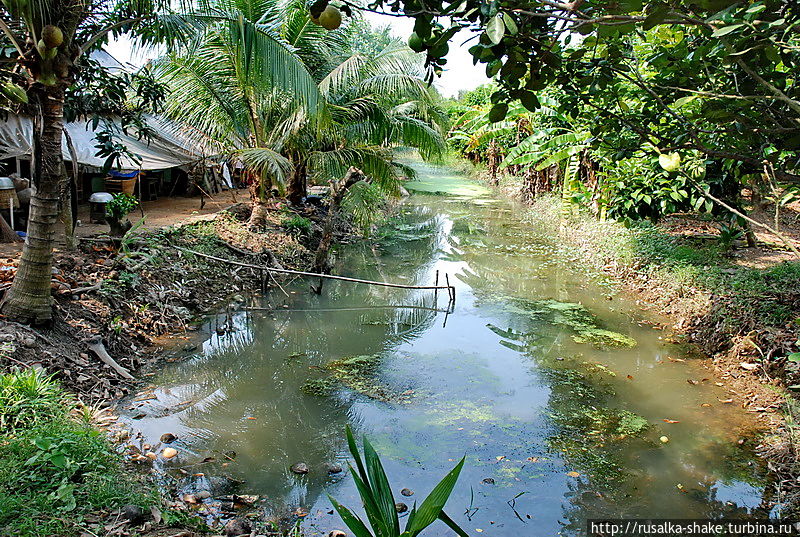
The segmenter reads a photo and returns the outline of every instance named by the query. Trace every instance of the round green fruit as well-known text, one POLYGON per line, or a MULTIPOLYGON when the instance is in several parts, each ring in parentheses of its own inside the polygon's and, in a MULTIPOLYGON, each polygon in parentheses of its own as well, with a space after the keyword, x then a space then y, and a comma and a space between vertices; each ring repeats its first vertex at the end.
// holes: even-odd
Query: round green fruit
POLYGON ((335 6, 328 5, 320 15, 318 20, 320 25, 328 30, 334 30, 340 27, 342 20, 341 12, 335 6))
POLYGON ((668 172, 672 172, 676 171, 680 168, 681 160, 680 154, 676 153, 667 153, 665 154, 660 154, 658 160, 661 167, 668 172))
POLYGON ((56 26, 52 25, 46 25, 42 30, 42 39, 48 48, 57 48, 63 44, 63 33, 61 29, 56 26))
POLYGON ((437 45, 430 50, 430 56, 436 58, 440 58, 444 57, 448 54, 449 50, 449 46, 447 42, 437 45))
POLYGON ((415 52, 422 52, 425 48, 424 42, 420 36, 415 32, 411 34, 408 40, 408 44, 409 48, 415 52))

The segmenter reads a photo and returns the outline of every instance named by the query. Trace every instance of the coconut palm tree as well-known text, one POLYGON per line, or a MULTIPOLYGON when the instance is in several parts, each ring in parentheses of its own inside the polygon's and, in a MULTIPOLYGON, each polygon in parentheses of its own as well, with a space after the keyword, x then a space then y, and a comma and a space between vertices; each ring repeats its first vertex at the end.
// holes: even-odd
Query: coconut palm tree
POLYGON ((313 107, 317 97, 316 85, 304 66, 274 33, 253 23, 241 14, 240 6, 233 2, 221 6, 213 13, 189 11, 178 15, 170 9, 178 4, 163 0, 144 2, 137 0, 109 0, 88 4, 63 0, 2 0, 3 7, 0 11, 0 26, 4 48, 15 50, 15 59, 23 69, 4 74, 1 86, 7 90, 17 84, 24 92, 3 91, 20 102, 30 102, 29 109, 36 123, 33 161, 35 165, 33 177, 37 189, 31 203, 27 238, 13 284, 3 300, 2 312, 7 316, 31 323, 47 323, 52 317, 50 289, 53 241, 65 179, 61 147, 62 139, 65 89, 73 83, 81 57, 104 41, 110 33, 128 32, 135 38, 148 43, 181 41, 198 32, 205 37, 207 28, 227 27, 234 36, 226 45, 248 51, 247 60, 239 74, 249 80, 258 77, 268 79, 272 86, 297 96, 313 107))
MULTIPOLYGON (((319 80, 319 88, 327 104, 329 120, 320 124, 308 123, 282 141, 295 167, 287 186, 287 199, 297 205, 304 195, 309 178, 321 183, 343 176, 350 166, 360 168, 388 194, 397 191, 396 172, 404 174, 409 172, 392 161, 390 149, 394 144, 417 148, 425 159, 440 158, 444 149, 442 132, 445 128, 446 117, 437 104, 436 97, 424 81, 424 73, 419 59, 399 40, 387 39, 369 54, 360 50, 346 36, 344 45, 333 59, 333 67, 319 80)), ((364 36, 357 21, 354 25, 353 35, 364 36)))
POLYGON ((260 176, 251 224, 258 225, 266 199, 272 187, 287 187, 289 200, 298 204, 304 196, 309 179, 322 183, 343 178, 350 167, 359 168, 369 179, 369 188, 365 183, 353 190, 365 201, 378 189, 385 193, 397 192, 398 178, 409 171, 393 160, 389 146, 398 143, 418 147, 426 158, 438 155, 444 149, 442 129, 431 119, 437 117, 433 97, 423 81, 421 67, 410 51, 391 39, 375 55, 353 52, 350 31, 363 30, 359 22, 329 33, 312 22, 305 4, 298 0, 266 0, 245 15, 257 26, 273 31, 316 79, 319 99, 315 106, 306 106, 261 79, 246 79, 237 75, 238 67, 246 61, 246 50, 227 46, 224 29, 156 62, 156 73, 173 89, 167 111, 175 119, 190 124, 218 143, 229 153, 241 155, 246 165, 260 176))

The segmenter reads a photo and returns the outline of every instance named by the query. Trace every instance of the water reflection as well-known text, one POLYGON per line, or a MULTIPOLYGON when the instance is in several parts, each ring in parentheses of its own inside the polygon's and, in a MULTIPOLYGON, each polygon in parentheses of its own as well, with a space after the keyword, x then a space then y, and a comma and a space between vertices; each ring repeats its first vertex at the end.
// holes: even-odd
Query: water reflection
MULTIPOLYGON (((349 478, 327 472, 332 462, 346 466, 345 423, 369 435, 384 460, 395 493, 408 486, 423 496, 464 453, 468 462, 447 511, 466 528, 496 535, 518 534, 520 530, 544 534, 582 534, 586 518, 627 516, 698 517, 741 514, 758 508, 763 483, 746 438, 752 423, 744 412, 725 403, 727 393, 703 370, 661 339, 633 305, 618 297, 608 301, 608 290, 556 260, 549 244, 532 235, 512 205, 475 200, 486 193, 467 187, 452 195, 416 194, 389 231, 371 241, 339 248, 337 274, 395 282, 430 283, 436 271, 450 274, 459 296, 456 309, 448 313, 445 295, 328 281, 321 297, 309 292, 307 281, 287 284, 288 298, 278 292, 254 302, 265 311, 244 311, 210 321, 201 353, 163 369, 154 379, 154 388, 129 404, 128 414, 152 443, 165 431, 179 435, 180 464, 195 465, 212 456, 216 461, 189 467, 209 473, 220 472, 245 481, 244 491, 265 496, 267 511, 278 514, 302 505, 311 511, 305 526, 310 533, 342 527, 323 493, 329 490, 348 506, 360 504, 349 478), (328 364, 358 356, 375 360, 367 381, 385 387, 377 401, 341 384, 323 397, 302 389, 309 381, 335 378, 328 364), (288 467, 303 460, 312 470, 299 478, 288 467)), ((421 167, 420 190, 464 184, 459 177, 442 178, 442 171, 421 167)))

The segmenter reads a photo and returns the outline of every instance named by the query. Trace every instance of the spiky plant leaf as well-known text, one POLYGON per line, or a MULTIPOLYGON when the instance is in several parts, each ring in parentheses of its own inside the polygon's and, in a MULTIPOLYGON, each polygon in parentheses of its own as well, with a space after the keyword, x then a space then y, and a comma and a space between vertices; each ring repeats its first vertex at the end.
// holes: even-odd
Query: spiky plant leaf
POLYGON ((459 462, 442 480, 431 492, 422 503, 419 507, 413 519, 407 525, 405 531, 409 533, 411 537, 414 537, 431 524, 438 518, 454 487, 465 462, 465 458, 462 458, 459 462))

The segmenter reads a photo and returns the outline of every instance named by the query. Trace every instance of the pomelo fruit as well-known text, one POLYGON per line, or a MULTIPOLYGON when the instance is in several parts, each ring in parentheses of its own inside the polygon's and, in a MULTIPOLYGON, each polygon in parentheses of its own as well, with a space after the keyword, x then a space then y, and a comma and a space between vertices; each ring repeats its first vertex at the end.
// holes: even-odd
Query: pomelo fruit
POLYGON ((660 154, 658 159, 661 167, 668 172, 672 172, 677 170, 680 168, 681 160, 680 154, 676 153, 667 153, 665 154, 660 154))
POLYGON ((422 52, 425 47, 424 42, 420 36, 415 32, 411 34, 408 40, 408 44, 409 48, 415 52, 422 52))

